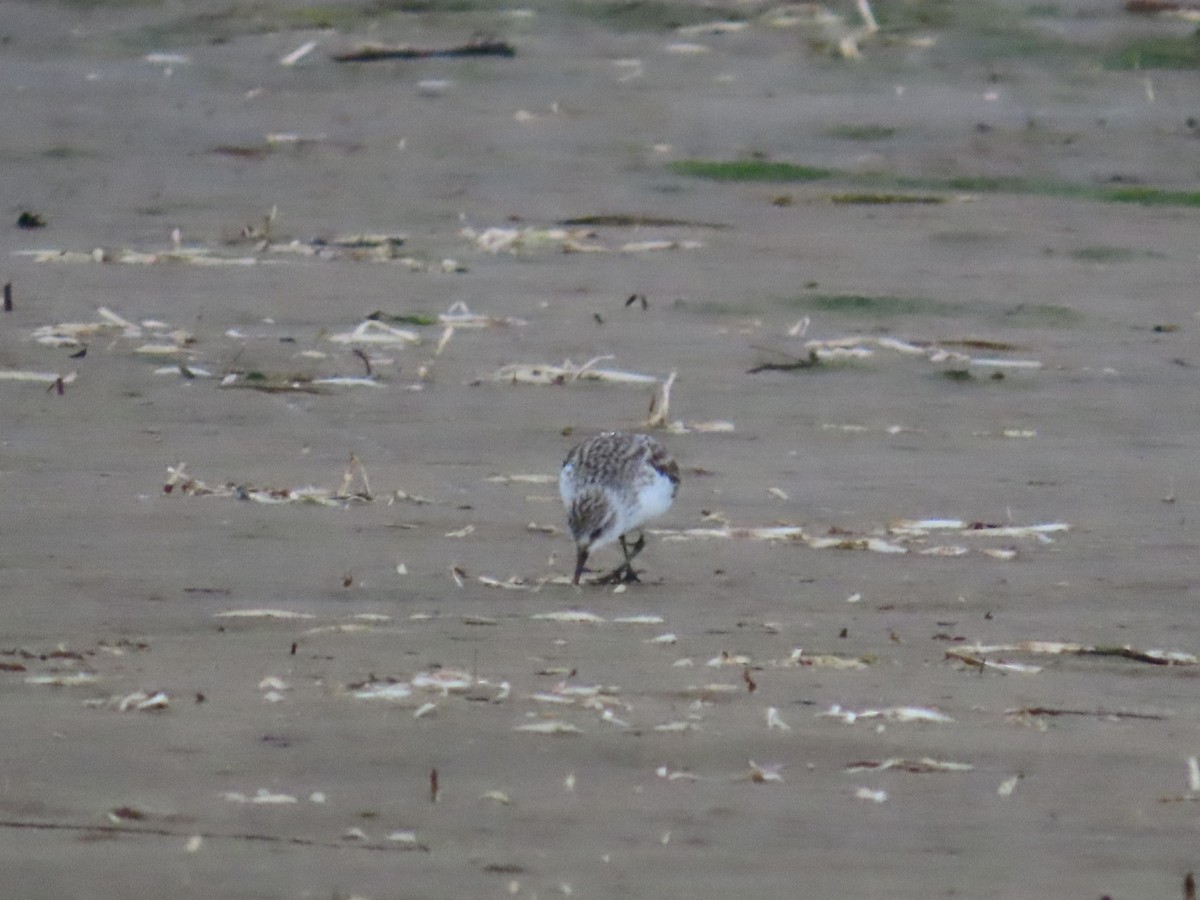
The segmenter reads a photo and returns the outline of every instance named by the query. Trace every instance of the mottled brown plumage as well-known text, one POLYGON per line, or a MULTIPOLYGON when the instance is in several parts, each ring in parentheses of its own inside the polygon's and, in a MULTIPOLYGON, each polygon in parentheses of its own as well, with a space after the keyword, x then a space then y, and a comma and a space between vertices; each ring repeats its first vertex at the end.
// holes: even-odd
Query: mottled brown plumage
POLYGON ((578 549, 574 581, 578 583, 591 550, 619 539, 625 556, 624 564, 611 574, 615 578, 637 580, 630 563, 644 545, 644 538, 639 538, 632 550, 625 540, 627 533, 668 510, 677 492, 680 479, 678 466, 663 446, 649 435, 609 431, 585 440, 569 452, 560 475, 560 494, 567 509, 568 526, 578 549))

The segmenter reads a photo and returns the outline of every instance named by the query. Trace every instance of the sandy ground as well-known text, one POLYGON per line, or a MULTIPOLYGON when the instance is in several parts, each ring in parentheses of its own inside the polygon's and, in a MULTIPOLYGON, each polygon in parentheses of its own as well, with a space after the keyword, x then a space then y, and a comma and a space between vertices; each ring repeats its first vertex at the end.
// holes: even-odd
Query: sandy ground
MULTIPOLYGON (((1041 670, 978 669, 945 653, 1032 640, 1191 653, 1197 649, 1196 212, 1022 193, 937 194, 941 204, 834 205, 838 184, 724 184, 672 175, 670 159, 750 157, 912 176, 993 175, 1195 189, 1194 75, 1109 72, 1078 60, 1010 59, 932 27, 933 48, 872 43, 857 64, 812 52, 794 28, 684 37, 664 25, 628 28, 579 11, 359 16, 331 30, 275 27, 300 6, 9 4, 0 7, 5 217, 36 210, 50 227, 4 231, 2 275, 14 285, 15 310, 0 317, 0 370, 77 374, 60 397, 43 382, 0 381, 0 693, 7 745, 0 763, 0 894, 20 898, 851 897, 1175 897, 1197 854, 1196 806, 1185 764, 1200 748, 1197 666, 998 649, 968 652, 1041 670), (595 430, 639 427, 654 388, 579 381, 548 387, 487 381, 504 364, 581 362, 606 354, 612 367, 675 381, 669 420, 732 423, 732 431, 663 433, 685 476, 662 530, 799 525, 809 537, 875 537, 909 553, 821 549, 799 540, 648 538, 642 585, 576 588, 546 580, 569 571, 572 555, 553 483, 497 476, 554 475, 571 442, 595 430), (379 384, 276 394, 219 385, 225 374, 363 375, 363 361, 331 338, 374 312, 436 316, 457 302, 508 323, 456 331, 438 355, 439 325, 419 326, 420 346, 364 345, 379 384), (891 336, 1042 367, 968 368, 875 346, 872 357, 792 372, 747 370, 808 352, 787 330, 808 315, 808 339, 891 336), (581 241, 615 252, 485 252, 460 232, 622 213, 728 226, 599 227, 581 241), (275 244, 367 232, 404 233, 411 262, 290 254, 225 243, 276 206, 275 244), (516 58, 338 65, 328 55, 363 38, 448 46, 480 31, 513 42, 516 58), (80 347, 37 344, 38 327, 100 320, 99 309, 188 331, 195 340, 165 359, 137 352, 162 330, 98 330, 80 347), (175 227, 185 247, 256 261, 246 266, 39 262, 18 250, 169 252, 175 227), (352 453, 367 468, 372 499, 331 505, 252 502, 223 488, 337 488, 352 453), (1070 524, 1046 535, 888 532, 897 519, 930 517, 999 525, 1070 524), (355 698, 357 686, 460 673, 468 684, 392 700, 355 698), (918 706, 951 721, 911 722, 823 715, 835 706, 854 712, 918 706), (846 771, 856 763, 924 759, 969 765, 964 771, 846 771), (162 489, 177 464, 217 493, 162 489), (877 142, 837 137, 839 125, 895 127, 877 142), (136 691, 170 698, 160 712, 118 708, 136 691), (698 247, 619 253, 628 241, 698 242, 698 247), (278 60, 310 39, 320 45, 291 68, 278 60), (514 729, 545 722, 579 729, 557 736, 514 729), (603 618, 591 623, 534 618, 568 610, 603 618), (314 139, 269 149, 276 131, 314 139), (35 684, 84 674, 77 686, 35 684), (876 298, 856 313, 844 297, 876 298)), ((1183 28, 1080 3, 1042 26, 1095 46, 1125 32, 1183 28)))

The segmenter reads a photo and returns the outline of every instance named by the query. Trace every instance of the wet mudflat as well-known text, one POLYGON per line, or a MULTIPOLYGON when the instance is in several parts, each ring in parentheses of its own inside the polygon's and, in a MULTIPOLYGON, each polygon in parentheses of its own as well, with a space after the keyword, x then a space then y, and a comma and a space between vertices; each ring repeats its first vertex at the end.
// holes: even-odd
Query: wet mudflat
POLYGON ((854 9, 829 26, 768 6, 676 4, 457 5, 454 12, 268 3, 245 8, 123 4, 8 4, 2 12, 4 100, 4 269, 13 309, 0 314, 1 686, 8 738, 0 797, 0 881, 7 896, 339 897, 552 896, 1175 897, 1195 861, 1197 602, 1196 143, 1187 22, 1089 6, 905 5, 864 36, 854 9), (648 531, 641 585, 576 588, 555 478, 566 450, 584 435, 613 428, 653 430, 679 460, 684 483, 673 509, 648 531), (422 49, 417 59, 335 62, 361 44, 422 49), (515 55, 435 53, 481 40, 510 44, 515 55))

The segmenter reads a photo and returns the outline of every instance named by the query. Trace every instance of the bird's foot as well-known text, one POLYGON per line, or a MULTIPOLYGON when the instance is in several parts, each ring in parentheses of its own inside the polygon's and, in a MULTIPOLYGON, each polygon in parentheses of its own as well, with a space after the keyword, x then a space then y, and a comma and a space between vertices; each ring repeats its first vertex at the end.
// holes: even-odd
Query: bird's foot
POLYGON ((641 582, 637 573, 629 563, 623 563, 612 571, 594 581, 595 584, 612 585, 636 583, 641 582))

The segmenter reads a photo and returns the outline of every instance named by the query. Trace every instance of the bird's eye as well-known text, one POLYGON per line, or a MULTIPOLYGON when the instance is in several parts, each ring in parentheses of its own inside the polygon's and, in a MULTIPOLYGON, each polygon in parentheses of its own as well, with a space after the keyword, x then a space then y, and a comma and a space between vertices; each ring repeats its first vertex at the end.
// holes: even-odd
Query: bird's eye
POLYGON ((590 538, 591 541, 594 542, 599 539, 603 531, 603 528, 597 528, 591 533, 590 538))

